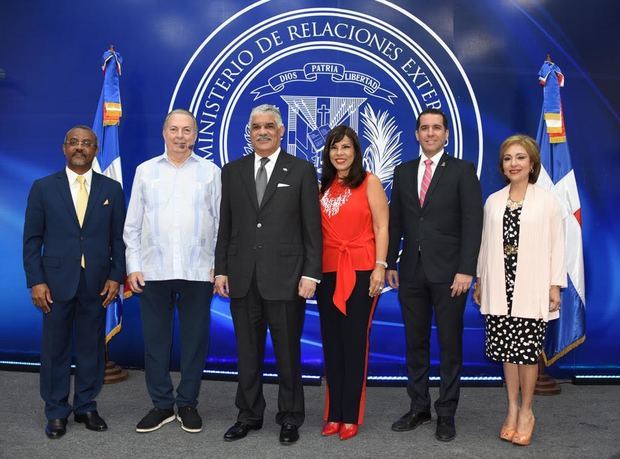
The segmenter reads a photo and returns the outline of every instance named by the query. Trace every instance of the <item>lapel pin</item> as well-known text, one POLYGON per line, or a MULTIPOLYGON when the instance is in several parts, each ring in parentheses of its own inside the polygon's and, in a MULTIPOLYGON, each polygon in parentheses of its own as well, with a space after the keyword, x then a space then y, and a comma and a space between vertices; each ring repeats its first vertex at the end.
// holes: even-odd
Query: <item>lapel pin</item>
POLYGON ((105 206, 109 205, 109 201, 110 200, 106 199, 103 204, 105 206))
POLYGON ((284 167, 283 168, 282 167, 283 171, 288 172, 288 169, 284 167))
POLYGON ((445 167, 446 163, 445 161, 441 163, 441 167, 445 167))

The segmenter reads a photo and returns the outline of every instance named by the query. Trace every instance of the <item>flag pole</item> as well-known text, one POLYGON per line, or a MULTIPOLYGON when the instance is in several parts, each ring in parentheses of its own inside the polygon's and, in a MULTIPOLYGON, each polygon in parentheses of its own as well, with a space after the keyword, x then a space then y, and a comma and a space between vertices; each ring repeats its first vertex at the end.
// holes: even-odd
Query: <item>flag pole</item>
POLYGON ((104 384, 112 384, 122 382, 128 378, 128 372, 119 365, 113 361, 109 359, 108 344, 106 341, 105 348, 105 367, 104 384))
POLYGON ((538 375, 534 392, 536 396, 537 395, 542 395, 546 396, 551 395, 557 395, 561 393, 561 388, 555 379, 545 373, 545 363, 543 358, 541 354, 538 361, 538 375))
MULTIPOLYGON (((120 78, 122 58, 115 50, 114 44, 110 44, 108 49, 104 53, 102 57, 103 82, 102 89, 93 124, 93 130, 99 140, 100 150, 95 162, 95 170, 119 182, 123 186, 120 162, 120 155, 118 137, 118 128, 122 114, 120 94, 120 78)), ((105 358, 105 367, 104 384, 116 383, 127 379, 128 373, 109 358, 109 341, 121 330, 122 314, 122 302, 125 296, 121 286, 120 295, 108 307, 106 311, 106 323, 104 352, 105 358)))
MULTIPOLYGON (((546 367, 543 355, 541 354, 538 360, 538 375, 534 391, 535 395, 543 395, 547 396, 552 395, 557 395, 561 393, 561 389, 559 385, 555 379, 545 373, 545 369, 546 367)), ((551 58, 550 53, 547 53, 545 61, 548 62, 552 62, 551 58)))

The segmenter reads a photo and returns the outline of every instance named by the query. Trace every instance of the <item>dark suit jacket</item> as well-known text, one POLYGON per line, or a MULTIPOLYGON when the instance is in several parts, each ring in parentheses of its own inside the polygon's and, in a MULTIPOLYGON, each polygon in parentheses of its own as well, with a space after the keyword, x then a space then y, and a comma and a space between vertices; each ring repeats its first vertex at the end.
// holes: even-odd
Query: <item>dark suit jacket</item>
POLYGON ((119 183, 93 171, 87 207, 83 227, 80 227, 71 194, 67 176, 64 170, 34 182, 29 195, 25 218, 23 244, 23 259, 28 288, 41 283, 47 283, 54 300, 66 301, 75 296, 80 279, 81 255, 85 257, 85 277, 89 291, 99 293, 108 279, 123 283, 125 276, 125 249, 122 237, 125 214, 124 194, 119 183))
POLYGON ((222 170, 222 193, 219 228, 215 254, 215 274, 228 276, 231 299, 246 297, 254 272, 261 297, 269 300, 292 300, 297 298, 298 285, 301 275, 321 280, 322 238, 317 179, 313 166, 308 162, 290 155, 281 150, 269 181, 260 208, 257 201, 254 172, 254 154, 248 155, 225 165, 222 170))
POLYGON ((390 207, 388 265, 390 269, 395 269, 402 235, 404 236, 403 249, 400 260, 400 283, 407 283, 412 281, 418 259, 421 254, 426 276, 432 282, 452 283, 455 273, 475 275, 482 228, 482 201, 480 185, 473 165, 469 162, 457 159, 444 153, 433 175, 423 207, 421 207, 417 190, 417 174, 420 158, 401 164, 395 169, 390 207))

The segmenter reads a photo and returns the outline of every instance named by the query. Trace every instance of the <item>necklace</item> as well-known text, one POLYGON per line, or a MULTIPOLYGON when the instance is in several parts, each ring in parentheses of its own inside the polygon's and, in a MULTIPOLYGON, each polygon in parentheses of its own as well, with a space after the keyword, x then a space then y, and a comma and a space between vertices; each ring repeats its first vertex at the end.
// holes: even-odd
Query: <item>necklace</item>
POLYGON ((523 200, 518 201, 514 201, 509 197, 508 196, 507 204, 506 206, 511 210, 516 210, 522 207, 523 203, 523 200))

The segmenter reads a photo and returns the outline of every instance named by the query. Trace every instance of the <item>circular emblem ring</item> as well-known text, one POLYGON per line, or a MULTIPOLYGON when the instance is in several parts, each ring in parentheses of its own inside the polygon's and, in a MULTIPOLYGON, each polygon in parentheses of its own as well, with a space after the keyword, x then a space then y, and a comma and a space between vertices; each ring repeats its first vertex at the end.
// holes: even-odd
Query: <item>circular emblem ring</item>
POLYGON ((440 108, 448 115, 450 134, 446 151, 454 156, 472 161, 480 173, 483 149, 481 120, 475 95, 460 63, 439 36, 410 12, 385 1, 338 1, 339 8, 325 7, 302 8, 289 11, 286 2, 274 1, 266 9, 263 1, 258 1, 232 16, 213 32, 196 50, 179 79, 170 103, 170 109, 185 106, 196 115, 199 127, 195 151, 222 166, 228 162, 252 151, 247 128, 249 113, 253 106, 266 103, 279 106, 287 130, 281 145, 287 152, 313 162, 320 174, 320 159, 325 137, 331 128, 339 124, 348 124, 359 133, 366 167, 374 173, 389 187, 394 167, 402 161, 416 157, 415 118, 425 108, 440 108))

